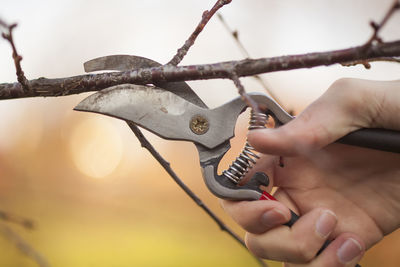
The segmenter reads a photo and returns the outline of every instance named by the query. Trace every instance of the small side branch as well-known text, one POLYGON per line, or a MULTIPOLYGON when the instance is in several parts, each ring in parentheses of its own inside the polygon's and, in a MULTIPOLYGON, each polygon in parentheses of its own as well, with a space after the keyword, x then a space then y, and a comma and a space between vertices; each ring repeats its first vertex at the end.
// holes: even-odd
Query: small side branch
POLYGON ((21 66, 22 56, 19 55, 16 49, 16 47, 13 38, 13 31, 17 25, 16 23, 9 25, 0 19, 0 26, 4 27, 7 31, 2 33, 2 37, 7 40, 10 44, 12 49, 12 55, 14 62, 16 70, 17 79, 20 84, 21 84, 25 94, 32 96, 34 95, 34 92, 29 85, 29 82, 25 76, 21 66))
POLYGON ((212 17, 219 9, 225 5, 230 3, 233 0, 218 0, 210 11, 204 11, 202 18, 200 22, 194 31, 187 40, 182 47, 177 50, 177 54, 166 64, 169 65, 177 66, 182 60, 187 53, 190 48, 194 43, 199 34, 200 34, 208 22, 212 17))
POLYGON ((379 57, 381 58, 377 58, 368 60, 362 60, 350 62, 345 63, 341 63, 341 65, 347 67, 354 66, 360 64, 362 64, 366 69, 370 69, 371 67, 371 62, 385 62, 400 63, 400 57, 379 57))
MULTIPOLYGON (((170 166, 169 162, 166 161, 157 151, 147 139, 136 125, 132 122, 127 121, 128 125, 140 142, 142 147, 146 148, 149 152, 159 163, 181 189, 202 209, 210 216, 219 227, 223 231, 227 232, 230 236, 242 245, 247 251, 244 241, 238 236, 227 226, 219 219, 217 215, 210 210, 192 190, 188 187, 186 185, 177 175, 170 166)), ((264 262, 257 258, 252 256, 257 260, 261 266, 267 266, 264 262)))
POLYGON ((245 89, 236 73, 234 72, 233 72, 230 77, 231 79, 234 83, 238 90, 238 92, 240 95, 242 99, 246 104, 249 107, 256 113, 259 113, 260 111, 257 103, 246 93, 245 89))
POLYGON ((395 11, 400 9, 400 1, 398 0, 394 0, 393 4, 391 6, 380 23, 377 23, 373 21, 370 22, 370 25, 373 29, 373 33, 369 40, 366 42, 365 46, 369 46, 375 41, 379 43, 382 43, 382 39, 379 36, 379 32, 384 26, 390 18, 394 13, 395 11))

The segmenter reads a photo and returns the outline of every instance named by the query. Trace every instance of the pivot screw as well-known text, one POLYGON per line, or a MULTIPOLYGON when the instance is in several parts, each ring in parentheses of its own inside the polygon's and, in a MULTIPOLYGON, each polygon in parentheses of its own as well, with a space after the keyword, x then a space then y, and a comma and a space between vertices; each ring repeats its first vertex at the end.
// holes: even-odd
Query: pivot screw
POLYGON ((208 131, 209 127, 209 121, 204 117, 200 115, 197 115, 193 117, 190 122, 190 128, 194 134, 200 135, 204 134, 208 131))

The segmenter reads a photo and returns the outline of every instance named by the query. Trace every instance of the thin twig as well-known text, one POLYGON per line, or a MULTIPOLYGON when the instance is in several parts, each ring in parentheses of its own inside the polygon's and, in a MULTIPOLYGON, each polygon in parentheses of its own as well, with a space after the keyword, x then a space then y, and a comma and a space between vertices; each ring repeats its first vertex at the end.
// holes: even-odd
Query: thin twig
POLYGON ((373 62, 387 62, 400 63, 400 57, 380 57, 382 58, 378 58, 367 60, 363 60, 355 61, 351 62, 341 63, 342 66, 351 67, 349 66, 354 66, 360 64, 365 65, 363 66, 367 69, 370 69, 371 67, 370 63, 373 62))
POLYGON ((50 267, 50 265, 47 260, 26 241, 17 233, 7 226, 2 223, 0 223, 0 231, 2 235, 10 241, 23 253, 27 256, 34 260, 40 267, 50 267))
MULTIPOLYGON (((250 54, 249 53, 240 40, 239 35, 237 30, 235 30, 235 31, 231 29, 222 15, 223 14, 217 13, 217 16, 229 34, 231 35, 242 54, 245 58, 250 58, 250 54)), ((270 87, 268 86, 267 85, 260 75, 255 75, 251 77, 254 78, 263 88, 278 104, 284 108, 281 101, 280 100, 270 87)))
MULTIPOLYGON (((247 250, 246 246, 243 240, 238 236, 215 215, 201 200, 194 192, 189 189, 186 185, 177 175, 170 166, 170 163, 165 160, 147 139, 140 130, 133 122, 127 121, 128 125, 140 142, 142 147, 148 150, 149 152, 159 163, 171 177, 180 188, 201 208, 211 217, 221 230, 226 232, 233 238, 243 246, 247 250)), ((252 255, 255 259, 259 262, 260 266, 268 266, 264 262, 257 258, 252 255)))
POLYGON ((187 53, 190 48, 194 43, 199 34, 201 33, 205 26, 212 17, 216 12, 218 10, 223 6, 230 3, 233 0, 218 0, 210 11, 204 11, 202 18, 200 22, 194 31, 186 41, 182 47, 177 50, 177 54, 166 64, 169 65, 177 66, 182 60, 187 53))
POLYGON ((258 105, 247 93, 239 78, 235 72, 232 72, 231 76, 230 77, 231 79, 234 83, 238 90, 238 92, 240 95, 242 99, 246 104, 249 107, 256 113, 260 113, 260 111, 258 105))
POLYGON ((2 211, 0 211, 0 220, 2 220, 8 222, 14 223, 23 227, 26 229, 31 230, 35 228, 35 225, 33 221, 29 219, 18 216, 17 215, 2 211))
POLYGON ((237 30, 232 30, 227 23, 221 13, 217 13, 217 17, 218 17, 220 21, 228 32, 232 36, 240 50, 245 58, 250 58, 250 55, 242 43, 239 38, 239 35, 237 30))
POLYGON ((7 32, 2 32, 2 37, 7 40, 10 44, 13 52, 12 51, 12 55, 14 62, 14 63, 16 70, 17 79, 20 84, 21 84, 23 89, 26 94, 34 96, 34 91, 32 91, 31 87, 30 89, 29 82, 25 76, 21 66, 22 56, 19 55, 16 49, 16 47, 13 38, 13 31, 17 25, 16 23, 9 25, 0 19, 0 25, 6 28, 7 32))
POLYGON ((369 40, 366 42, 365 46, 367 47, 371 45, 374 41, 376 41, 380 43, 382 42, 382 39, 378 36, 379 32, 386 23, 394 13, 396 10, 400 9, 400 1, 398 0, 394 0, 392 5, 391 5, 389 9, 380 23, 377 23, 373 21, 370 22, 370 25, 373 29, 373 33, 369 40))
POLYGON ((0 26, 6 28, 8 28, 8 26, 0 17, 0 26))

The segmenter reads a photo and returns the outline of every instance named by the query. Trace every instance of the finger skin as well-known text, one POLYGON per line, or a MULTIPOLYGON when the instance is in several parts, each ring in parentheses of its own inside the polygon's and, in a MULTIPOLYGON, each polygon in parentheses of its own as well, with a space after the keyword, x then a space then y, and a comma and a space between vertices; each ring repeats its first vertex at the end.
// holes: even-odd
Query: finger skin
MULTIPOLYGON (((363 256, 365 252, 365 246, 361 239, 357 236, 353 234, 349 233, 343 233, 334 239, 330 244, 325 250, 311 261, 304 264, 300 264, 286 263, 283 265, 286 267, 317 267, 321 266, 328 267, 353 267, 360 261, 363 256), (359 243, 353 247, 352 252, 356 254, 359 253, 359 254, 349 261, 343 261, 343 255, 340 257, 338 256, 340 250, 343 254, 343 249, 346 247, 350 247, 345 242, 352 243, 354 242, 359 243), (356 252, 358 244, 360 250, 356 252)), ((345 256, 350 256, 348 252, 345 256)))
POLYGON ((235 201, 221 200, 221 204, 224 209, 233 219, 237 223, 248 232, 256 234, 261 234, 278 225, 280 225, 290 220, 290 212, 288 208, 283 204, 277 201, 268 200, 252 201, 241 201, 239 202, 235 201), (274 222, 268 221, 263 220, 263 215, 270 211, 275 212, 280 216, 280 220, 274 222))
POLYGON ((250 251, 259 257, 274 260, 298 263, 306 263, 312 260, 323 245, 325 241, 334 230, 337 220, 334 215, 329 215, 334 217, 333 221, 328 217, 329 223, 322 227, 324 234, 322 234, 317 229, 321 230, 321 217, 326 218, 327 214, 333 214, 331 211, 321 208, 316 208, 300 217, 298 221, 290 228, 286 226, 282 226, 276 227, 262 234, 246 234, 246 244, 250 251))

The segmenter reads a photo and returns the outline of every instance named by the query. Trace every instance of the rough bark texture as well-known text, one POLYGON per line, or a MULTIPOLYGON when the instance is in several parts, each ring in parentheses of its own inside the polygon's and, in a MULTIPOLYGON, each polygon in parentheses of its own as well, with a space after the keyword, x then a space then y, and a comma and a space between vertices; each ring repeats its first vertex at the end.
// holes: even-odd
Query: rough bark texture
MULTIPOLYGON (((395 57, 400 56, 400 41, 381 43, 365 46, 366 45, 346 49, 324 52, 255 59, 246 59, 239 61, 230 61, 212 64, 181 66, 177 66, 166 65, 159 67, 149 68, 145 68, 133 71, 96 74, 91 74, 64 78, 52 79, 40 78, 29 81, 29 86, 33 91, 35 96, 61 96, 81 93, 91 91, 97 91, 112 86, 125 83, 140 84, 145 84, 157 82, 197 80, 208 79, 227 78, 231 78, 231 73, 235 72, 238 77, 251 76, 256 74, 320 66, 327 66, 339 63, 355 62, 362 60, 372 60, 376 58, 387 57, 395 57)), ((0 85, 0 99, 6 99, 31 97, 31 94, 27 94, 19 83, 4 83, 0 85)))

